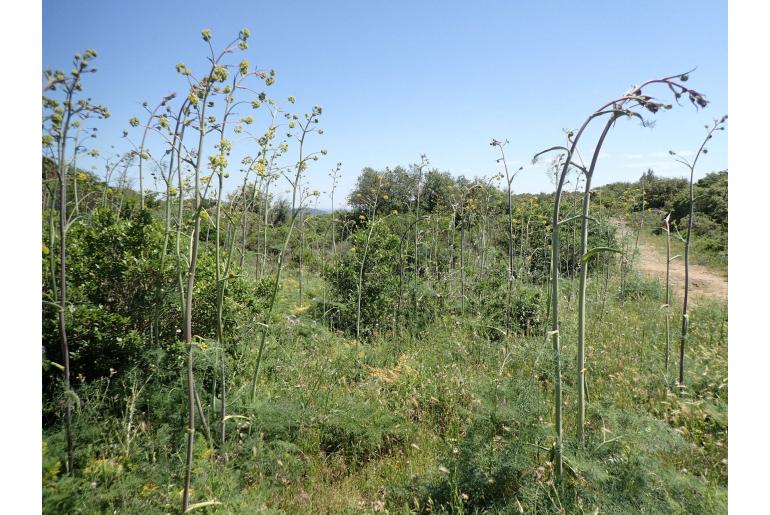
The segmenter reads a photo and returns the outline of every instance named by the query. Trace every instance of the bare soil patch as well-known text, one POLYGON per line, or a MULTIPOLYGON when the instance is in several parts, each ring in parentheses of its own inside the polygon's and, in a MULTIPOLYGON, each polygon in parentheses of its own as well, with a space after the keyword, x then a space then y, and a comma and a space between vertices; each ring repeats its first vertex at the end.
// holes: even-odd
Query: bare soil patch
MULTIPOLYGON (((699 297, 727 302, 728 292, 728 279, 704 266, 691 263, 689 267, 690 295, 694 303, 699 297)), ((639 255, 635 265, 644 274, 659 280, 665 285, 666 263, 666 254, 655 246, 639 241, 639 255)), ((670 277, 672 292, 682 298, 684 291, 685 276, 684 267, 684 257, 681 256, 671 262, 670 277)), ((621 223, 621 231, 629 231, 630 229, 621 223)), ((675 255, 672 249, 672 257, 675 255)))

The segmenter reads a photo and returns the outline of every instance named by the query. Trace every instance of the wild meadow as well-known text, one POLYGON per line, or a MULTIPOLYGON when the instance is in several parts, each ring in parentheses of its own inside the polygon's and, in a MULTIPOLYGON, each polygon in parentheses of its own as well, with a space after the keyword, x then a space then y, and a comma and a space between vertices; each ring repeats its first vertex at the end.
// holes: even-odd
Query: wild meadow
POLYGON ((209 65, 195 70, 180 62, 169 95, 143 101, 125 125, 120 148, 101 148, 96 129, 111 112, 87 92, 99 59, 94 49, 74 55, 71 68, 45 70, 42 125, 42 251, 43 513, 723 513, 727 511, 727 298, 699 294, 689 277, 693 266, 707 266, 717 277, 727 266, 727 170, 700 170, 699 159, 726 128, 727 117, 715 111, 706 129, 696 123, 678 128, 692 138, 692 153, 666 156, 683 171, 675 180, 647 172, 638 181, 594 186, 604 172, 598 157, 621 120, 648 126, 663 112, 709 110, 708 92, 697 89, 698 71, 621 80, 639 84, 624 92, 606 85, 606 103, 582 106, 584 118, 568 121, 562 141, 512 157, 507 135, 490 135, 489 155, 497 174, 471 178, 435 169, 426 154, 392 168, 349 170, 324 150, 324 109, 311 99, 274 98, 270 88, 281 75, 249 61, 250 30, 244 28, 229 38, 203 29, 199 48, 209 65), (554 190, 537 194, 516 193, 517 181, 534 161, 547 163, 554 190), (643 259, 659 262, 666 275, 655 277, 639 265, 643 259), (349 195, 339 194, 342 175, 358 177, 349 195), (328 177, 324 191, 309 188, 309 175, 328 177), (78 165, 85 156, 102 164, 95 172, 78 165), (684 283, 669 271, 683 265, 684 283))

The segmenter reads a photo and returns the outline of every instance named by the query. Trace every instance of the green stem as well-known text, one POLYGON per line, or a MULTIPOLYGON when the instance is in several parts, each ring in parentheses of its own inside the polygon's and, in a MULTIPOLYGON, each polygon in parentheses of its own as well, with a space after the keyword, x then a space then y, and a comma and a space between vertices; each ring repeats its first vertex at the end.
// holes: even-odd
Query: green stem
POLYGON ((610 129, 617 117, 613 115, 607 122, 595 148, 590 167, 586 174, 582 210, 581 235, 581 248, 580 252, 581 264, 581 269, 578 299, 578 331, 577 366, 578 416, 577 437, 582 446, 584 442, 585 416, 585 406, 586 402, 585 395, 586 386, 585 377, 585 352, 586 298, 588 263, 582 259, 588 253, 588 226, 589 220, 591 184, 599 154, 605 139, 610 129))

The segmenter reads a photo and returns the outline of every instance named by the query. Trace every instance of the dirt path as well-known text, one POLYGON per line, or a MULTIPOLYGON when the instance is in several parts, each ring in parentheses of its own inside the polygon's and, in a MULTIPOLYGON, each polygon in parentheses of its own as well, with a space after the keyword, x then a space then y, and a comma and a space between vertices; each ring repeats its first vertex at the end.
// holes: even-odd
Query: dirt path
MULTIPOLYGON (((716 300, 727 301, 728 293, 728 282, 727 278, 719 275, 706 267, 699 265, 695 265, 691 263, 689 267, 690 293, 692 302, 696 302, 700 298, 707 298, 716 300)), ((666 253, 652 245, 639 241, 639 257, 636 264, 637 268, 644 274, 659 280, 665 285, 666 263, 666 253)), ((671 262, 670 279, 673 292, 681 298, 683 296, 685 277, 683 256, 671 262)), ((621 231, 626 229, 621 223, 621 231)))

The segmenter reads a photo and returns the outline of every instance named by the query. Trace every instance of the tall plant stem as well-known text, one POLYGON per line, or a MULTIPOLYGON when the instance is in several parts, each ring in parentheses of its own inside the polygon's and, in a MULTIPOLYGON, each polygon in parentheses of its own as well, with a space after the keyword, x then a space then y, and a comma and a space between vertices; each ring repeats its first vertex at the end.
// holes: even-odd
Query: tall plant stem
MULTIPOLYGON (((604 314, 608 295, 609 287, 610 273, 612 262, 611 256, 612 255, 608 254, 605 261, 605 269, 604 284, 601 297, 602 301, 600 313, 599 318, 600 321, 603 321, 604 314)), ((608 224, 606 233, 606 242, 608 246, 611 242, 610 224, 608 224)))
POLYGON ((420 268, 419 253, 419 230, 421 191, 422 173, 424 168, 427 164, 427 159, 423 154, 421 163, 417 167, 417 178, 415 187, 416 199, 416 208, 414 222, 414 272, 413 295, 413 317, 416 317, 418 312, 418 285, 420 268))
POLYGON ((465 238, 465 227, 466 223, 464 217, 464 212, 461 215, 460 254, 460 276, 461 288, 460 292, 461 308, 461 316, 464 316, 465 312, 465 264, 464 260, 465 238))
POLYGON ((332 187, 331 192, 331 202, 332 206, 331 215, 331 228, 332 250, 332 261, 336 258, 336 222, 335 217, 334 196, 334 192, 336 188, 336 178, 334 178, 332 187))
MULTIPOLYGON (((217 173, 218 183, 215 220, 215 283, 217 287, 216 310, 216 331, 218 355, 221 362, 221 369, 220 386, 222 394, 221 402, 221 406, 224 407, 225 397, 225 388, 226 374, 224 346, 223 313, 223 303, 226 284, 222 276, 221 237, 221 206, 223 183, 223 172, 221 171, 217 173)), ((221 443, 223 451, 225 440, 225 424, 224 415, 221 418, 221 443)))
POLYGON ((670 214, 667 214, 665 218, 666 244, 666 271, 665 302, 665 329, 666 335, 665 358, 665 371, 666 383, 667 389, 669 380, 668 378, 671 347, 670 332, 670 319, 671 315, 670 296, 670 267, 671 261, 670 228, 669 222, 670 218, 670 214))
POLYGON ((507 287, 506 318, 506 336, 510 336, 512 321, 512 297, 513 275, 513 245, 514 247, 513 233, 512 190, 511 192, 512 176, 510 178, 502 147, 500 148, 504 165, 507 183, 507 196, 508 234, 508 264, 507 287))
POLYGON ((206 110, 213 82, 212 76, 220 60, 230 49, 235 42, 232 42, 215 60, 212 52, 211 66, 205 82, 198 115, 198 127, 199 135, 196 155, 194 165, 194 211, 193 216, 194 226, 191 238, 190 256, 185 294, 184 310, 184 324, 183 333, 188 352, 187 357, 188 421, 187 448, 185 464, 185 479, 182 500, 182 511, 186 512, 189 506, 193 451, 195 432, 195 389, 193 365, 193 350, 192 317, 193 297, 197 265, 201 221, 202 202, 200 186, 202 162, 207 123, 206 110))
POLYGON ((74 474, 72 428, 72 410, 70 384, 70 360, 66 320, 65 316, 67 305, 66 257, 67 199, 67 166, 65 156, 67 135, 71 120, 72 112, 71 106, 73 89, 67 89, 66 117, 58 144, 59 212, 59 285, 60 303, 58 312, 61 349, 63 364, 63 383, 65 394, 65 426, 67 449, 67 471, 70 476, 74 474))
POLYGON ((694 212, 694 189, 693 180, 695 165, 693 164, 690 169, 689 198, 689 213, 688 228, 684 250, 684 260, 685 270, 682 320, 679 357, 679 390, 681 394, 684 390, 685 358, 685 350, 686 344, 689 334, 689 313, 688 309, 689 305, 689 254, 694 212))
MULTIPOLYGON (((302 209, 302 199, 300 190, 302 173, 307 165, 307 159, 313 155, 304 156, 304 144, 306 135, 314 129, 309 128, 316 119, 312 116, 308 116, 305 124, 300 126, 303 134, 299 138, 299 151, 298 160, 295 166, 295 173, 293 179, 286 177, 292 187, 292 207, 289 227, 278 260, 276 272, 269 305, 266 311, 252 380, 251 395, 251 400, 255 400, 256 394, 257 382, 266 340, 269 332, 272 313, 275 306, 286 252, 295 226, 297 217, 302 209)), ((267 224, 265 224, 265 260, 267 251, 267 224)), ((267 207, 267 186, 265 200, 267 207)), ((267 217, 267 209, 264 216, 267 217)), ((321 114, 315 112, 314 115, 321 114)))
MULTIPOLYGON (((195 431, 195 408, 194 404, 195 388, 193 367, 192 316, 193 293, 197 263, 200 228, 200 210, 201 206, 200 189, 200 177, 201 159, 205 132, 204 125, 200 129, 198 148, 199 149, 195 168, 194 227, 191 239, 190 261, 187 276, 187 281, 185 293, 184 332, 184 338, 187 349, 188 426, 187 431, 187 447, 185 467, 185 480, 182 503, 184 513, 189 505, 189 495, 191 480, 193 451, 195 431)), ((205 119, 206 94, 205 95, 200 119, 203 124, 205 119)))
POLYGON ((298 274, 299 272, 299 283, 298 287, 299 301, 299 306, 304 306, 304 289, 303 285, 304 279, 304 263, 305 241, 305 220, 304 211, 300 213, 300 238, 299 267, 298 274))
POLYGON ((501 156, 497 161, 503 163, 507 187, 507 222, 508 244, 508 265, 507 288, 506 311, 506 344, 511 333, 512 319, 512 295, 514 272, 514 262, 513 258, 514 254, 513 221, 512 198, 512 183, 516 175, 522 168, 520 168, 514 173, 510 175, 504 151, 504 146, 509 141, 501 142, 493 139, 491 145, 498 146, 501 156))
MULTIPOLYGON (((679 356, 679 380, 678 385, 680 394, 684 393, 685 355, 685 349, 689 334, 689 257, 690 245, 692 232, 694 212, 694 172, 699 158, 704 152, 707 142, 713 137, 713 133, 718 130, 724 130, 724 124, 728 116, 724 116, 721 120, 715 120, 713 125, 708 131, 706 137, 697 152, 691 163, 678 156, 677 161, 684 164, 688 167, 690 172, 689 189, 689 214, 687 235, 685 240, 684 255, 685 274, 680 345, 679 356)), ((673 155, 677 154, 669 152, 673 155)))
POLYGON ((269 175, 265 182, 265 190, 263 202, 263 254, 258 278, 260 279, 264 276, 267 264, 267 257, 268 249, 267 245, 268 237, 269 211, 269 190, 271 179, 269 175))
POLYGON ((379 186, 375 193, 374 201, 372 206, 372 210, 369 217, 369 229, 359 269, 359 275, 357 285, 357 301, 356 324, 356 363, 358 371, 357 375, 360 374, 360 360, 358 354, 360 346, 360 332, 361 312, 362 290, 363 286, 364 270, 370 242, 376 219, 376 212, 380 194, 379 186))
POLYGON ((586 371, 585 362, 585 354, 586 298, 588 263, 586 259, 588 251, 588 236, 589 230, 588 226, 590 207, 590 192, 592 179, 599 154, 607 135, 618 116, 613 115, 607 122, 596 145, 590 166, 585 175, 585 188, 583 197, 581 229, 581 248, 580 252, 581 264, 581 269, 578 299, 578 330, 577 363, 578 415, 577 437, 580 444, 584 443, 586 389, 585 376, 586 371))
POLYGON ((572 164, 571 158, 582 135, 586 128, 593 119, 608 112, 599 110, 586 119, 572 142, 569 150, 559 147, 552 148, 538 154, 534 157, 554 149, 567 150, 567 155, 560 173, 554 198, 554 203, 551 227, 552 231, 551 238, 552 247, 551 256, 551 292, 550 296, 551 310, 551 322, 550 335, 553 349, 554 371, 554 415, 556 440, 555 451, 555 469, 557 477, 560 481, 563 473, 562 410, 561 349, 560 342, 559 303, 560 234, 559 217, 562 192, 569 169, 572 164))

